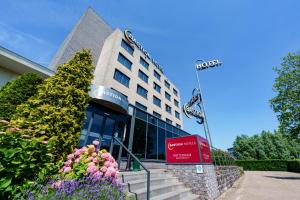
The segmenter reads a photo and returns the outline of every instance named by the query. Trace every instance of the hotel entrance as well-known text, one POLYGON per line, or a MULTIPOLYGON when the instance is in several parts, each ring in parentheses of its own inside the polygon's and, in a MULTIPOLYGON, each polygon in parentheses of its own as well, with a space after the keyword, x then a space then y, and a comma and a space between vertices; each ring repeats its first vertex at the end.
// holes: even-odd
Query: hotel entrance
POLYGON ((118 92, 102 86, 92 87, 90 94, 92 98, 86 111, 85 118, 82 131, 80 136, 79 147, 85 146, 91 144, 94 140, 98 140, 100 143, 100 148, 109 151, 111 147, 113 147, 113 157, 117 158, 120 147, 116 144, 112 146, 112 141, 114 135, 118 132, 118 137, 120 141, 123 141, 125 136, 123 133, 127 123, 130 119, 130 117, 127 113, 128 105, 127 99, 126 99, 118 92))

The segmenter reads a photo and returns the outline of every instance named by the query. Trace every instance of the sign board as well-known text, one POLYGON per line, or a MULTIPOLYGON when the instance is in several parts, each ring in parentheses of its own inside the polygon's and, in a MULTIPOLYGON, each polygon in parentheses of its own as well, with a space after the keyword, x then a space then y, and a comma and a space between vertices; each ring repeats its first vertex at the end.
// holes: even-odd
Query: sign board
POLYGON ((196 165, 196 172, 197 174, 202 173, 203 173, 203 165, 196 165))
POLYGON ((209 145, 206 139, 198 135, 190 135, 192 136, 188 136, 176 138, 167 138, 166 141, 166 151, 167 163, 172 164, 185 164, 206 163, 212 163, 209 145))
POLYGON ((128 111, 129 104, 128 101, 125 96, 121 93, 115 90, 101 86, 91 85, 91 89, 89 93, 90 97, 94 99, 96 99, 100 101, 104 104, 105 104, 109 103, 109 107, 113 107, 113 106, 117 107, 121 110, 127 113, 128 111))

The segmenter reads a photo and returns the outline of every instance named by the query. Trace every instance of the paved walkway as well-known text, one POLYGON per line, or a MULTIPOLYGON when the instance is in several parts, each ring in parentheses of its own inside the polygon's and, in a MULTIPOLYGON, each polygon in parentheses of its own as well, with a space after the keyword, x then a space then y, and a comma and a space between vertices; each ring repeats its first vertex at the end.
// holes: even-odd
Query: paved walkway
POLYGON ((269 171, 265 172, 261 171, 246 171, 244 176, 239 179, 233 186, 233 187, 219 197, 217 200, 300 200, 300 173, 280 172, 273 172, 269 171))

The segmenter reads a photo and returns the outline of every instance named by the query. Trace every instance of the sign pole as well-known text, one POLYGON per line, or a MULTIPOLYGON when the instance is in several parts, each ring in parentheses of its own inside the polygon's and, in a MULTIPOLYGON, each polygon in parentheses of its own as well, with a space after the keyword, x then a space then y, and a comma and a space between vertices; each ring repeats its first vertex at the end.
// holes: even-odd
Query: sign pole
MULTIPOLYGON (((203 111, 204 120, 203 127, 204 125, 204 130, 206 137, 206 139, 208 139, 210 144, 210 148, 211 150, 213 146, 211 138, 209 129, 206 116, 204 106, 204 102, 202 93, 200 83, 198 72, 197 66, 195 63, 195 71, 198 85, 198 89, 201 96, 201 98, 198 98, 198 104, 202 105, 201 106, 202 111, 203 111)), ((204 61, 202 60, 197 60, 196 63, 199 61, 204 61)))

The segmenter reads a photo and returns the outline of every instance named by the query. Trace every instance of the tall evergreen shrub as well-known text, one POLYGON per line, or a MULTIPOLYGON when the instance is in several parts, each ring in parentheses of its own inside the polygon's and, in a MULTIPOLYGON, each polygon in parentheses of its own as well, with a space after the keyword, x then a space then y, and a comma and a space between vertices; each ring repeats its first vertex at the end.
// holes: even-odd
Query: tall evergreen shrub
POLYGON ((45 80, 43 84, 39 87, 36 95, 31 98, 25 103, 18 106, 15 114, 12 119, 12 125, 21 128, 28 128, 32 129, 31 134, 35 137, 42 137, 48 139, 54 136, 58 136, 58 143, 56 146, 56 158, 60 159, 72 151, 75 146, 77 146, 84 117, 85 111, 89 98, 89 94, 90 86, 93 75, 94 68, 90 51, 84 49, 80 52, 77 52, 70 61, 58 67, 55 75, 45 80))
POLYGON ((9 120, 10 120, 13 114, 15 113, 17 105, 26 102, 28 98, 36 94, 37 90, 37 86, 41 84, 43 80, 41 77, 36 74, 32 73, 25 73, 25 74, 18 76, 16 79, 9 82, 1 88, 0 93, 0 119, 9 120))

